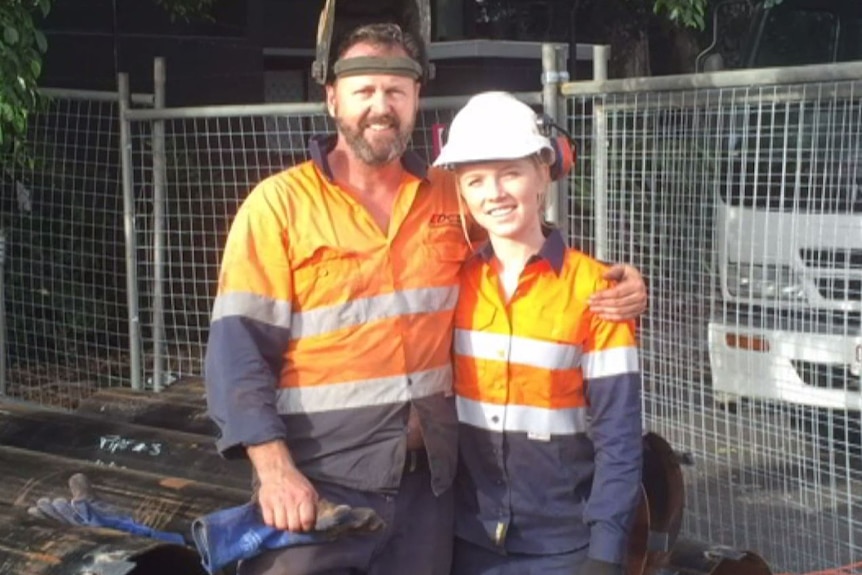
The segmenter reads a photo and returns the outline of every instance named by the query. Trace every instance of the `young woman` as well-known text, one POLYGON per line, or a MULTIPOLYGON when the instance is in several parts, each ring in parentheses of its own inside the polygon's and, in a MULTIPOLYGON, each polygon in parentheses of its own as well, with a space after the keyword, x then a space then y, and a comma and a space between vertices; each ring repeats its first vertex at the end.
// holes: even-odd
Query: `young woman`
POLYGON ((456 485, 456 541, 453 575, 540 574, 604 575, 622 573, 628 533, 640 495, 642 454, 641 391, 633 323, 603 321, 588 308, 589 295, 608 286, 603 277, 606 267, 583 253, 567 247, 559 231, 542 225, 543 203, 549 188, 553 149, 539 129, 535 112, 509 94, 492 91, 475 96, 453 119, 446 143, 435 164, 454 170, 460 195, 473 220, 488 231, 489 241, 463 267, 455 319, 455 388, 460 426, 460 465, 456 485))

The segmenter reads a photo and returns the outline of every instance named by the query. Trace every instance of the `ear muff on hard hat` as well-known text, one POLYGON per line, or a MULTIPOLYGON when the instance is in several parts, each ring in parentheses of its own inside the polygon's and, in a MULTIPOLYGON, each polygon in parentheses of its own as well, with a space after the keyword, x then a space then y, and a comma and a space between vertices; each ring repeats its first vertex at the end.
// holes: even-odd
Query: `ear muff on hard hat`
POLYGON ((576 145, 574 140, 571 135, 550 117, 546 114, 543 114, 538 117, 537 122, 541 133, 547 137, 554 151, 555 158, 553 163, 550 167, 550 175, 553 181, 558 181, 563 179, 568 176, 575 164, 576 158, 576 145), (552 129, 556 130, 560 134, 554 137, 550 134, 552 129))
POLYGON ((549 138, 550 144, 554 151, 554 161, 550 168, 550 176, 553 181, 557 181, 565 179, 573 168, 575 163, 576 155, 576 148, 574 142, 570 141, 567 136, 558 136, 549 138))

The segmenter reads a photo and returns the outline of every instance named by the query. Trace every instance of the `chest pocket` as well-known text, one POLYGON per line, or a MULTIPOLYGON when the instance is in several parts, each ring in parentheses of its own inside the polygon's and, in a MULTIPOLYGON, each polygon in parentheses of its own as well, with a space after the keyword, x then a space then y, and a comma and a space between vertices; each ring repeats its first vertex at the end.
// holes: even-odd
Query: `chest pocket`
POLYGON ((466 260, 470 250, 463 232, 459 226, 448 225, 443 227, 429 228, 426 232, 423 239, 423 248, 427 257, 435 261, 450 264, 459 264, 466 260))
POLYGON ((543 336, 559 343, 573 343, 577 338, 577 323, 580 321, 590 321, 583 318, 583 314, 570 310, 563 310, 559 306, 551 305, 545 305, 540 308, 539 313, 535 316, 533 325, 536 331, 536 336, 543 336))
POLYGON ((298 310, 337 305, 366 295, 369 288, 369 274, 372 266, 369 258, 359 252, 328 246, 319 246, 305 251, 297 250, 292 273, 296 304, 298 310))
POLYGON ((542 297, 537 301, 532 323, 536 336, 550 339, 557 342, 572 344, 582 344, 586 334, 589 330, 592 316, 589 310, 588 298, 592 291, 586 291, 570 282, 559 280, 552 280, 535 287, 541 290, 542 297))

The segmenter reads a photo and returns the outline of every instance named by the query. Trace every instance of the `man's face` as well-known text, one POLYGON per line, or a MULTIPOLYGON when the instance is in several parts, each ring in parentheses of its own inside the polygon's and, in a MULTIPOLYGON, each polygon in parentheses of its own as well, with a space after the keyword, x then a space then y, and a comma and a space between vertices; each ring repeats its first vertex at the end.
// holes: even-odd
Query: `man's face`
MULTIPOLYGON (((415 124, 419 101, 419 82, 407 77, 379 74, 347 76, 326 87, 328 110, 335 120, 338 130, 351 149, 362 162, 372 166, 382 166, 400 158, 406 149, 415 124)), ((357 44, 346 51, 342 58, 363 56, 406 57, 406 53, 400 48, 392 49, 366 44, 357 44)))

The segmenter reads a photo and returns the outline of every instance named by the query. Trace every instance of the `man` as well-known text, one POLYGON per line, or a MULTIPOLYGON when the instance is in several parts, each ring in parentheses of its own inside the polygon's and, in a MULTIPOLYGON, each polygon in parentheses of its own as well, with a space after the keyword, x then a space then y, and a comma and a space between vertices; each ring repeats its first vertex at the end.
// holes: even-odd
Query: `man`
MULTIPOLYGON (((247 198, 232 224, 223 259, 206 360, 207 397, 211 415, 222 431, 217 446, 226 457, 248 455, 255 471, 258 502, 267 525, 302 532, 313 528, 317 498, 376 510, 387 526, 374 534, 262 554, 240 566, 241 575, 370 573, 448 574, 451 557, 452 529, 451 484, 457 463, 457 421, 451 387, 451 321, 457 294, 457 273, 470 251, 459 224, 454 182, 447 173, 431 168, 407 147, 418 109, 424 47, 394 25, 368 25, 351 32, 339 48, 332 81, 326 86, 326 103, 339 131, 335 138, 313 137, 310 147, 311 160, 264 180, 247 198)), ((605 294, 597 310, 625 318, 635 315, 645 307, 644 285, 632 267, 613 271, 625 281, 605 294)))

